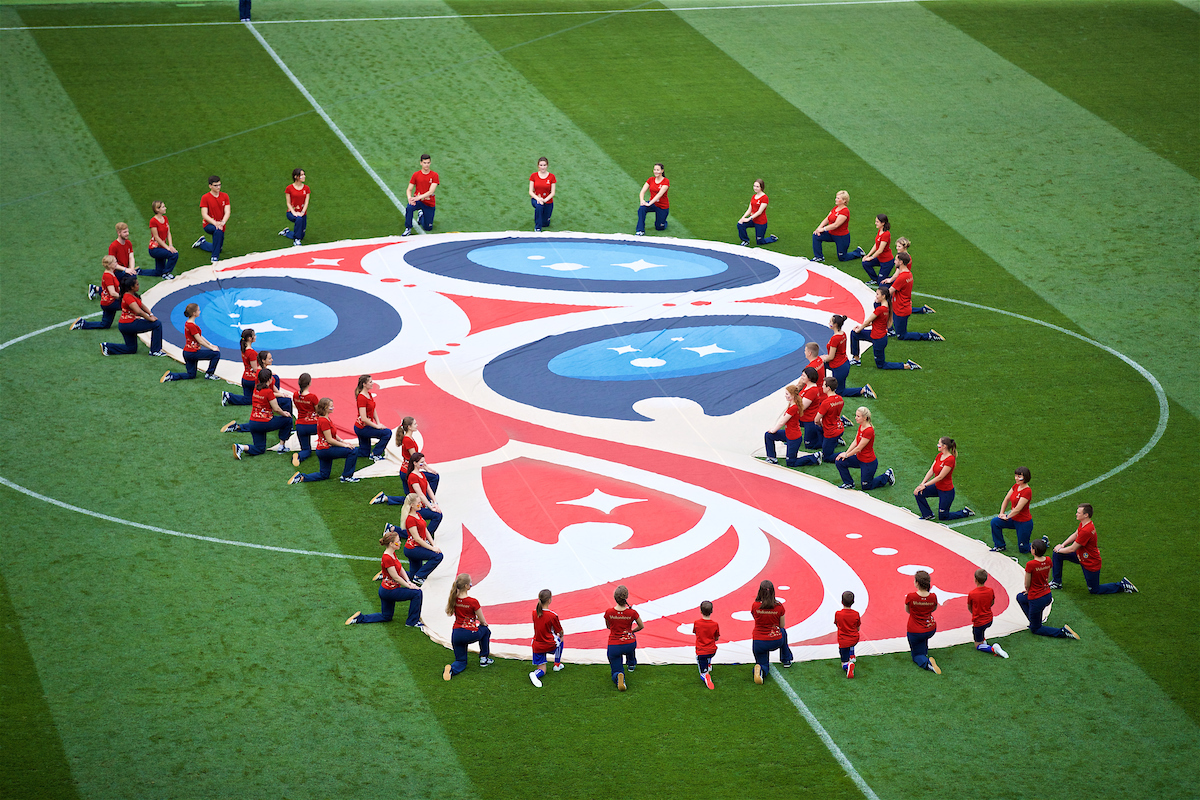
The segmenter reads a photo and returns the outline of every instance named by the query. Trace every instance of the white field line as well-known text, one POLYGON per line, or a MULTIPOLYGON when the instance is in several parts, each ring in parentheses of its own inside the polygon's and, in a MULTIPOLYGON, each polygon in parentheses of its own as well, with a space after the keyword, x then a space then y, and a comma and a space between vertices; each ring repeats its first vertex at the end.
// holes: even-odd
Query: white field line
POLYGON ((819 721, 787 681, 783 679, 777 673, 775 682, 808 723, 861 792, 870 800, 879 800, 878 796, 865 781, 819 721))

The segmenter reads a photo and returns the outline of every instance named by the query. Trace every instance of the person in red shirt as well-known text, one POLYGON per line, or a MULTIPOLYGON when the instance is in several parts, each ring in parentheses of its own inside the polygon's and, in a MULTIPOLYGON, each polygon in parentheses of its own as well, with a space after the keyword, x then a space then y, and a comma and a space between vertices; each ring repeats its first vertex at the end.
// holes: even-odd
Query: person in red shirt
POLYGON ((209 191, 204 194, 200 201, 200 211, 203 231, 213 237, 210 244, 203 234, 193 245, 193 249, 200 249, 211 253, 211 262, 216 263, 219 259, 223 246, 227 224, 231 215, 231 205, 228 195, 221 190, 221 180, 216 174, 209 177, 209 191))
POLYGON ((276 398, 272 371, 265 367, 258 371, 252 406, 250 421, 242 428, 252 434, 253 445, 233 444, 233 456, 239 460, 245 455, 256 456, 266 452, 266 436, 268 432, 277 431, 279 438, 278 452, 282 453, 287 452, 286 442, 291 435, 293 422, 292 415, 283 409, 276 398))
POLYGON ((1047 543, 1041 540, 1037 540, 1032 543, 1033 558, 1025 564, 1025 591, 1017 594, 1016 601, 1029 621, 1029 629, 1034 634, 1049 637, 1079 639, 1078 635, 1068 624, 1060 628, 1054 628, 1043 624, 1044 614, 1052 599, 1050 584, 1050 576, 1052 569, 1052 560, 1046 556, 1047 543))
POLYGON ((135 279, 132 285, 123 295, 121 301, 121 314, 118 320, 118 329, 124 338, 124 344, 101 343, 102 354, 106 356, 117 355, 136 354, 138 347, 137 333, 147 332, 151 334, 150 350, 149 355, 156 357, 167 356, 166 352, 162 350, 162 322, 146 308, 141 300, 139 282, 135 279))
POLYGON ((529 187, 529 193, 534 211, 534 218, 535 232, 541 232, 544 227, 549 227, 550 220, 554 209, 554 198, 556 191, 556 176, 548 171, 548 159, 542 156, 537 163, 537 171, 530 176, 529 187))
POLYGON ((439 174, 431 170, 431 156, 423 153, 420 157, 420 169, 412 174, 406 190, 407 203, 405 213, 405 226, 402 235, 408 237, 411 233, 415 214, 417 225, 427 232, 432 231, 436 208, 435 194, 440 182, 439 174))
POLYGON ((381 424, 377 416, 375 395, 369 390, 372 383, 370 374, 360 376, 355 390, 358 415, 354 430, 359 442, 359 457, 370 457, 372 461, 378 462, 385 458, 385 449, 392 437, 392 431, 381 424), (372 441, 376 442, 372 451, 372 441))
POLYGON ((222 393, 222 406, 237 405, 235 406, 251 405, 258 367, 257 366, 257 351, 251 346, 256 340, 256 334, 253 328, 244 328, 241 333, 239 344, 244 370, 240 380, 244 395, 238 396, 227 391, 222 393))
MULTIPOLYGON (((419 425, 413 416, 406 416, 402 420, 396 436, 401 442, 400 446, 403 465, 399 473, 402 490, 406 495, 410 490, 409 486, 410 462, 414 455, 418 455, 420 463, 419 471, 423 474, 422 494, 432 507, 425 519, 430 520, 435 508, 438 513, 437 519, 441 520, 440 511, 435 496, 440 484, 440 473, 427 462, 424 455, 419 453, 419 447, 412 435, 419 425)), ((380 504, 397 505, 403 502, 404 495, 389 495, 380 491, 370 500, 368 504, 380 504)))
POLYGON ((292 229, 286 228, 280 231, 279 235, 292 240, 294 246, 300 246, 306 232, 307 216, 311 190, 306 184, 306 175, 304 169, 296 168, 292 172, 293 182, 285 187, 285 214, 287 219, 294 224, 292 229))
MULTIPOLYGON (((432 532, 427 530, 426 522, 419 512, 425 506, 420 497, 414 493, 410 493, 406 498, 399 517, 403 520, 404 530, 408 535, 404 551, 409 563, 414 582, 419 586, 424 584, 430 573, 444 560, 444 555, 434 543, 432 532)), ((384 530, 396 530, 395 526, 387 523, 384 530)))
POLYGON ((804 431, 803 448, 810 450, 820 450, 823 438, 821 425, 815 421, 821 401, 824 395, 823 386, 818 377, 817 370, 812 367, 806 367, 801 374, 798 385, 800 389, 799 398, 800 412, 799 421, 804 431))
POLYGON ((849 195, 847 191, 838 191, 835 196, 835 206, 813 232, 813 260, 820 263, 824 262, 822 242, 834 242, 836 246, 838 261, 847 261, 864 256, 861 246, 849 253, 850 235, 848 226, 850 214, 848 207, 849 195))
POLYGON ((906 629, 912 660, 917 666, 940 675, 941 671, 934 659, 928 656, 928 642, 936 630, 936 622, 932 617, 932 612, 938 607, 937 596, 931 592, 931 579, 928 571, 920 570, 914 574, 915 591, 909 593, 905 599, 905 610, 909 617, 906 629))
POLYGON ((786 465, 790 467, 798 467, 797 454, 803 440, 803 432, 799 419, 801 412, 800 386, 790 385, 784 389, 787 405, 785 410, 781 413, 774 427, 763 435, 767 463, 777 464, 776 451, 776 442, 782 441, 786 443, 786 465))
POLYGON ((636 633, 645 627, 638 611, 628 604, 629 590, 623 585, 619 585, 614 591, 614 606, 604 612, 604 619, 609 632, 607 647, 607 657, 610 664, 612 680, 619 691, 626 691, 625 666, 631 672, 635 671, 637 663, 636 656, 636 633))
POLYGON ((400 441, 401 452, 402 460, 407 463, 408 460, 413 453, 418 452, 420 448, 412 434, 416 431, 419 426, 414 417, 410 416, 406 416, 402 420, 397 437, 400 441))
POLYGON ((139 274, 135 264, 133 244, 131 240, 129 226, 123 222, 118 222, 115 226, 117 237, 110 245, 108 249, 108 254, 114 257, 123 271, 134 277, 139 274))
POLYGON ((860 639, 861 618, 858 612, 852 609, 855 598, 853 591, 844 591, 841 597, 843 608, 835 612, 834 620, 837 631, 837 641, 842 668, 848 678, 853 679, 856 660, 855 648, 860 639))
POLYGON ((410 492, 415 494, 421 499, 422 505, 420 516, 429 523, 429 531, 431 535, 435 534, 444 516, 436 497, 435 491, 437 475, 430 474, 428 465, 423 454, 418 452, 411 455, 405 469, 401 474, 402 483, 408 487, 410 492))
POLYGON ((756 664, 753 671, 754 683, 761 685, 770 673, 769 659, 772 651, 779 650, 781 667, 788 668, 792 665, 793 655, 788 644, 785 620, 785 610, 783 602, 776 598, 774 584, 769 580, 762 580, 756 598, 750 610, 754 623, 752 635, 752 650, 756 664))
POLYGON ((818 383, 823 385, 827 376, 826 363, 820 352, 820 345, 816 342, 809 341, 805 343, 804 350, 805 356, 808 360, 807 366, 816 370, 818 377, 818 383))
POLYGON ((214 373, 221 357, 219 350, 203 337, 201 330, 195 321, 200 313, 198 304, 190 303, 185 308, 184 314, 187 321, 184 328, 185 344, 183 350, 183 355, 186 371, 181 373, 167 371, 160 379, 160 383, 171 381, 195 379, 197 374, 197 363, 202 360, 208 361, 208 367, 204 378, 211 380, 220 380, 214 373))
POLYGON ((396 603, 407 601, 409 605, 405 626, 423 630, 424 626, 420 619, 423 600, 422 590, 410 581, 395 553, 400 544, 400 536, 395 530, 386 532, 379 542, 386 549, 381 560, 383 580, 378 592, 382 611, 376 614, 364 614, 356 612, 346 620, 346 625, 388 622, 392 620, 396 603))
POLYGON ((1003 499, 999 513, 990 522, 993 541, 991 552, 1005 552, 1007 548, 1003 533, 1003 529, 1015 529, 1018 542, 1018 550, 1022 553, 1029 553, 1033 526, 1031 510, 1032 491, 1029 485, 1031 478, 1031 471, 1026 467, 1018 467, 1014 472, 1015 482, 1003 499))
POLYGON ((707 688, 715 689, 711 676, 712 669, 711 662, 717 651, 717 643, 720 638, 719 624, 711 618, 713 613, 713 602, 705 600, 699 606, 701 618, 693 622, 693 632, 696 637, 695 645, 698 667, 701 677, 707 688))
POLYGON ((753 194, 747 209, 737 223, 740 245, 749 246, 748 228, 754 226, 756 243, 761 246, 779 241, 775 235, 766 236, 768 223, 767 210, 769 199, 765 192, 765 182, 761 179, 756 179, 753 183, 753 194))
POLYGON ((103 272, 100 285, 91 285, 89 291, 89 299, 93 299, 98 295, 101 299, 102 320, 98 322, 89 320, 82 317, 76 319, 70 326, 70 330, 95 329, 109 329, 120 310, 122 293, 120 289, 120 281, 115 273, 119 265, 115 257, 106 254, 102 259, 103 272))
POLYGON ((321 398, 316 405, 317 423, 317 441, 315 451, 319 465, 319 472, 304 474, 297 472, 289 480, 289 484, 326 480, 330 477, 332 470, 332 462, 340 457, 346 460, 340 481, 344 483, 358 483, 361 479, 354 476, 357 460, 357 446, 336 437, 334 427, 329 415, 333 408, 333 401, 329 398, 321 398))
POLYGON ((890 224, 886 214, 880 214, 874 219, 877 232, 872 249, 862 257, 862 265, 869 278, 868 285, 876 286, 889 277, 895 265, 895 257, 891 248, 891 241, 890 224))
MULTIPOLYGON (((264 368, 272 366, 273 362, 273 354, 269 351, 256 352, 247 346, 243 353, 244 370, 243 377, 243 385, 247 384, 246 375, 250 375, 251 405, 253 401, 253 393, 258 373, 264 368), (252 361, 248 358, 248 354, 255 355, 252 361)), ((279 376, 275 375, 273 379, 274 384, 273 389, 276 395, 276 400, 281 408, 290 414, 293 410, 293 402, 286 392, 281 391, 281 382, 279 376)), ((235 419, 220 429, 222 433, 231 432, 248 432, 249 428, 239 424, 235 419)), ((227 392, 223 394, 222 405, 242 405, 240 398, 227 392)))
POLYGON ((851 365, 859 365, 859 343, 865 341, 870 343, 873 349, 875 365, 877 369, 893 370, 918 370, 922 367, 911 359, 904 362, 886 362, 886 349, 888 341, 888 326, 892 313, 892 305, 891 290, 886 287, 876 288, 875 308, 866 318, 863 323, 857 326, 850 335, 851 365), (869 327, 869 332, 863 333, 869 327))
POLYGON ((446 666, 443 672, 443 679, 449 681, 453 676, 461 673, 467 668, 468 644, 479 643, 479 667, 485 668, 493 664, 495 660, 490 657, 490 638, 491 632, 487 625, 479 601, 469 595, 473 584, 469 573, 462 573, 457 576, 450 592, 446 609, 447 615, 454 617, 451 639, 455 660, 446 666))
POLYGON ((821 451, 800 457, 797 462, 801 466, 815 466, 823 462, 830 463, 834 461, 836 447, 844 442, 841 438, 844 427, 842 420, 842 411, 844 407, 844 399, 836 393, 836 379, 829 375, 825 380, 822 394, 813 423, 820 427, 822 436, 821 451))
POLYGON ((975 516, 975 512, 967 506, 960 511, 951 512, 955 492, 952 475, 956 464, 956 441, 949 437, 940 437, 937 446, 938 454, 923 480, 913 492, 922 519, 931 520, 935 517, 925 498, 937 496, 940 501, 937 516, 938 521, 948 521, 975 516))
MULTIPOLYGON (((892 291, 893 303, 892 327, 898 339, 909 341, 946 341, 944 336, 932 329, 928 332, 908 331, 909 316, 914 313, 935 313, 926 305, 918 309, 912 306, 911 297, 913 286, 913 275, 911 269, 911 258, 907 252, 901 252, 895 257, 900 269, 889 279, 881 281, 880 285, 890 287, 892 291)), ((902 237, 901 241, 908 241, 902 237)))
POLYGON ((537 605, 532 614, 534 629, 534 635, 531 645, 534 670, 528 674, 534 686, 541 688, 541 679, 545 677, 546 672, 547 656, 554 654, 554 671, 561 671, 565 665, 561 662, 564 644, 564 631, 557 614, 549 609, 552 599, 552 592, 548 589, 544 589, 539 592, 537 605))
POLYGON ((166 215, 166 207, 164 201, 153 201, 152 206, 152 216, 149 222, 149 233, 148 254, 155 262, 156 268, 152 270, 138 270, 139 275, 158 277, 168 280, 174 279, 173 270, 180 256, 173 244, 169 221, 166 215))
POLYGON ((977 651, 990 653, 1005 659, 1009 657, 999 643, 989 645, 986 640, 986 630, 992 623, 994 617, 992 610, 995 598, 995 593, 993 589, 985 585, 988 579, 988 573, 982 569, 977 569, 974 574, 975 582, 975 588, 970 591, 967 597, 967 608, 972 615, 973 637, 977 651))
POLYGON ((875 430, 871 424, 871 411, 865 407, 858 407, 855 418, 857 426, 855 440, 849 448, 836 456, 834 463, 842 479, 841 489, 855 489, 855 484, 849 470, 857 467, 860 472, 862 490, 867 491, 893 485, 897 482, 893 469, 889 468, 881 475, 876 476, 878 460, 874 451, 875 430))
POLYGON ((850 360, 847 356, 847 338, 842 329, 847 318, 843 315, 832 315, 829 325, 832 334, 827 344, 828 352, 820 357, 830 374, 837 378, 838 383, 837 394, 843 397, 852 397, 863 396, 873 400, 878 398, 869 383, 863 387, 847 387, 846 382, 851 366, 850 360))
POLYGON ((1087 587, 1090 594, 1138 593, 1137 588, 1124 576, 1119 583, 1100 584, 1101 560, 1095 527, 1092 519, 1093 505, 1084 503, 1077 507, 1076 518, 1079 524, 1076 530, 1062 543, 1053 547, 1052 562, 1052 581, 1050 585, 1052 589, 1062 588, 1062 576, 1063 562, 1068 561, 1080 564, 1087 587))
POLYGON ((295 432, 299 443, 299 450, 292 457, 292 466, 297 467, 312 454, 312 437, 319 434, 316 407, 319 401, 318 396, 310 391, 311 381, 311 375, 306 372, 300 375, 297 380, 297 391, 293 398, 293 405, 296 416, 295 432))
POLYGON ((669 204, 668 193, 670 182, 665 175, 664 164, 658 163, 653 166, 653 176, 645 182, 639 193, 638 221, 635 230, 635 235, 640 236, 644 235, 646 216, 652 209, 655 214, 655 230, 664 231, 668 226, 669 204), (651 195, 647 200, 647 193, 651 195))

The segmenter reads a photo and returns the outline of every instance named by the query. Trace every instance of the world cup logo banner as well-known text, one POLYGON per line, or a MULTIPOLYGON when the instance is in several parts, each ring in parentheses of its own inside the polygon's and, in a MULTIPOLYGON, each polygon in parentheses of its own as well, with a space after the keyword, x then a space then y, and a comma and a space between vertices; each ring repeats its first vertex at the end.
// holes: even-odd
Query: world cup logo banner
MULTIPOLYGON (((781 388, 796 381, 806 364, 805 342, 826 343, 833 313, 860 322, 871 311, 873 295, 859 282, 823 265, 767 251, 693 240, 565 233, 552 235, 511 233, 430 235, 336 243, 247 256, 160 284, 145 295, 164 324, 165 350, 181 358, 185 305, 198 302, 203 335, 223 350, 219 375, 235 384, 240 380, 239 332, 251 327, 289 390, 301 372, 311 373, 314 393, 335 399, 338 436, 352 440, 357 376, 371 374, 380 421, 395 429, 406 415, 418 420, 421 449, 440 476, 436 494, 445 517, 435 537, 446 558, 425 583, 425 622, 431 637, 448 646, 451 624, 442 607, 456 573, 469 572, 491 629, 495 655, 528 658, 538 591, 549 588, 566 633, 566 659, 604 664, 607 635, 603 617, 617 585, 625 585, 646 626, 638 636, 640 662, 692 663, 699 604, 710 599, 722 633, 717 662, 749 662, 753 622, 748 611, 762 579, 772 580, 785 604, 788 640, 799 660, 837 656, 834 616, 844 591, 853 591, 863 624, 859 655, 906 649, 904 598, 918 569, 930 572, 941 605, 934 647, 972 641, 967 596, 982 565, 996 594, 993 637, 1026 627, 1013 598, 1023 585, 1020 567, 974 540, 857 491, 844 491, 818 477, 758 461, 763 433, 785 407, 781 388)), ((343 491, 401 495, 398 441, 392 440, 387 460, 359 470, 358 476, 378 478, 343 491)), ((377 528, 363 532, 363 553, 370 552, 385 520, 402 527, 398 507, 382 505, 377 528)))

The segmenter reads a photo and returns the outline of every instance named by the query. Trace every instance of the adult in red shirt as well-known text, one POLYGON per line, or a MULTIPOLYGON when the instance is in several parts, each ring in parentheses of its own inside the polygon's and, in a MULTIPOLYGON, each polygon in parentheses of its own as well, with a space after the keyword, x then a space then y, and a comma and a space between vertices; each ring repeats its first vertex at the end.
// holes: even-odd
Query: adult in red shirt
POLYGON ((639 193, 638 221, 635 230, 635 235, 644 235, 646 216, 652 209, 655 214, 655 229, 659 231, 666 230, 668 225, 669 205, 668 193, 670 182, 665 175, 664 164, 658 163, 653 166, 653 176, 645 182, 639 193))
POLYGON ((139 274, 135 265, 133 244, 130 237, 130 231, 128 225, 123 222, 118 222, 115 226, 117 238, 109 245, 108 254, 114 257, 122 270, 132 276, 139 274))
POLYGON ((451 641, 455 659, 453 663, 446 666, 443 673, 443 679, 447 681, 467 668, 468 646, 473 643, 479 643, 479 667, 484 668, 495 662, 490 656, 490 630, 487 625, 479 601, 469 595, 473 585, 470 574, 462 573, 457 576, 449 595, 446 611, 447 615, 455 617, 451 634, 451 641))
POLYGON ((842 411, 844 407, 844 399, 836 393, 836 379, 828 375, 822 388, 822 394, 813 423, 820 427, 822 437, 821 444, 821 451, 798 458, 800 466, 815 466, 823 462, 830 463, 834 461, 836 447, 843 443, 841 437, 844 427, 842 420, 842 411))
POLYGON ((1033 528, 1032 516, 1030 507, 1032 502, 1032 490, 1029 485, 1031 478, 1031 471, 1026 467, 1018 467, 1014 472, 1015 482, 1003 499, 998 515, 992 518, 990 525, 993 541, 991 552, 1003 552, 1007 550, 1003 529, 1015 529, 1018 542, 1018 550, 1022 553, 1029 553, 1033 528))
POLYGON ((995 591, 986 585, 988 574, 984 569, 977 569, 974 574, 976 586, 967 594, 967 609, 972 614, 973 638, 977 651, 990 653, 1002 658, 1008 658, 1008 654, 1003 649, 999 643, 989 645, 986 640, 986 629, 992 624, 994 617, 992 610, 995 599, 995 591))
POLYGON ((842 479, 841 489, 854 489, 855 485, 849 469, 859 468, 862 488, 866 491, 893 485, 896 481, 893 469, 889 468, 881 475, 876 476, 878 460, 874 450, 875 430, 871 424, 871 412, 865 407, 858 407, 855 417, 857 428, 854 442, 847 450, 837 455, 834 462, 842 479))
POLYGON ((198 303, 190 303, 185 308, 184 314, 186 320, 184 332, 185 340, 183 355, 186 371, 181 373, 167 371, 160 379, 161 383, 172 381, 196 379, 197 367, 199 361, 208 361, 208 367, 204 378, 211 380, 219 380, 215 373, 220 357, 220 352, 213 344, 203 337, 201 330, 195 320, 200 314, 198 303))
POLYGON ((772 651, 779 650, 781 667, 787 668, 792 665, 793 655, 788 644, 785 620, 785 610, 783 602, 776 598, 774 584, 769 580, 762 580, 756 598, 750 609, 754 624, 752 635, 752 650, 755 661, 753 675, 755 684, 761 685, 770 673, 769 659, 772 651))
POLYGON ((811 341, 806 343, 804 348, 805 356, 808 360, 807 366, 814 368, 817 372, 818 376, 818 383, 823 385, 826 377, 827 377, 826 362, 820 351, 820 345, 816 342, 811 341))
POLYGON ((293 398, 293 405, 296 417, 295 431, 299 444, 299 451, 293 454, 292 461, 293 466, 297 467, 312 454, 312 437, 319 434, 316 408, 319 400, 316 394, 310 391, 311 383, 311 375, 306 372, 299 376, 297 384, 297 391, 293 398))
POLYGON ((922 367, 911 359, 904 362, 887 362, 886 357, 886 349, 888 341, 888 326, 892 313, 892 299, 891 290, 886 287, 876 288, 875 307, 862 323, 851 332, 850 339, 851 365, 859 365, 859 343, 868 341, 872 347, 876 369, 895 370, 918 370, 922 367))
POLYGON ((119 266, 116 258, 110 255, 105 255, 102 259, 103 272, 100 285, 89 285, 89 299, 100 297, 102 316, 101 321, 86 320, 82 317, 78 318, 72 323, 70 330, 93 329, 109 329, 121 308, 121 298, 120 281, 115 273, 119 266))
POLYGON ((554 671, 561 671, 564 667, 562 656, 564 644, 564 631, 557 614, 549 609, 552 599, 552 592, 548 589, 542 589, 538 595, 538 603, 532 614, 534 634, 531 644, 534 670, 529 673, 530 680, 536 687, 541 688, 541 679, 545 677, 548 656, 554 654, 554 671))
MULTIPOLYGON (((434 543, 432 532, 427 530, 426 522, 419 512, 424 505, 420 497, 414 493, 410 493, 406 498, 400 514, 407 536, 404 551, 409 563, 414 582, 419 586, 424 584, 431 572, 443 561, 444 555, 434 543)), ((384 530, 395 529, 389 522, 384 530)))
POLYGON ((754 226, 756 243, 761 246, 779 241, 775 235, 766 236, 768 223, 767 210, 769 199, 765 192, 765 182, 761 179, 756 179, 753 183, 753 194, 747 209, 737 223, 737 227, 740 243, 743 247, 749 245, 748 228, 754 226))
POLYGON ((407 203, 405 213, 405 226, 402 236, 411 235, 415 214, 417 225, 427 232, 431 231, 434 222, 436 201, 435 194, 440 182, 439 174, 431 170, 431 156, 423 153, 420 157, 420 169, 412 174, 406 190, 407 203))
POLYGON ((395 530, 385 532, 379 543, 386 548, 381 560, 382 583, 378 591, 381 607, 380 613, 364 615, 360 612, 356 612, 346 620, 346 625, 388 622, 392 620, 396 603, 407 601, 409 605, 406 626, 424 630, 424 626, 420 620, 423 598, 422 590, 409 579, 396 555, 400 542, 400 536, 395 530))
POLYGON ((859 613, 852 608, 855 598, 853 591, 844 591, 842 595, 842 602, 843 608, 835 612, 834 620, 837 631, 837 641, 842 668, 848 678, 853 678, 856 659, 855 648, 860 639, 861 618, 859 613))
POLYGON ((1052 560, 1046 556, 1047 544, 1041 540, 1037 540, 1032 543, 1032 550, 1035 557, 1025 564, 1025 591, 1017 594, 1016 601, 1029 621, 1029 629, 1033 634, 1057 638, 1080 639, 1069 625, 1064 625, 1061 629, 1043 625, 1045 609, 1050 605, 1052 598, 1050 579, 1052 568, 1052 560))
MULTIPOLYGON (((269 351, 256 352, 253 362, 247 357, 247 353, 253 353, 248 347, 243 353, 244 370, 243 377, 243 385, 246 385, 246 375, 250 375, 250 397, 253 404, 253 392, 256 382, 258 373, 264 368, 272 366, 273 362, 273 354, 269 351)), ((291 413, 293 409, 293 401, 286 393, 281 390, 281 382, 279 376, 275 375, 273 379, 273 389, 276 395, 276 401, 285 412, 291 413)), ((221 428, 221 432, 248 432, 249 428, 239 424, 234 420, 221 428)), ((242 399, 224 392, 222 405, 243 405, 237 401, 242 399)))
POLYGON ((203 231, 212 237, 211 244, 203 234, 193 245, 193 249, 200 249, 211 253, 211 262, 216 263, 219 259, 223 246, 227 224, 231 215, 231 205, 228 195, 221 190, 221 180, 216 174, 209 177, 209 191, 204 194, 200 201, 200 211, 203 231))
POLYGON ((619 585, 614 591, 614 606, 604 612, 604 619, 609 632, 607 647, 607 657, 610 664, 612 680, 619 691, 626 691, 625 665, 632 673, 636 668, 636 633, 645 627, 638 611, 628 604, 629 590, 623 585, 619 585))
POLYGON ((155 262, 155 270, 139 270, 138 274, 170 280, 174 278, 173 270, 180 256, 173 244, 169 221, 166 215, 166 207, 164 201, 153 201, 152 206, 152 216, 149 221, 149 233, 148 254, 155 262))
POLYGON ((257 456, 266 452, 266 434, 272 431, 278 431, 279 443, 278 453, 287 452, 286 440, 291 436, 293 421, 292 415, 283 409, 276 398, 272 371, 265 367, 259 370, 253 396, 250 420, 243 428, 252 434, 253 445, 233 444, 234 457, 240 460, 244 455, 257 456))
POLYGON ((306 231, 307 217, 311 191, 306 184, 306 175, 304 169, 296 168, 292 172, 293 182, 285 187, 285 214, 287 219, 294 224, 292 229, 286 228, 280 231, 279 235, 292 240, 295 247, 301 245, 306 231))
POLYGON ((864 253, 860 246, 852 252, 848 252, 850 241, 849 224, 850 212, 848 208, 849 194, 845 191, 838 191, 835 196, 835 206, 813 232, 813 243, 814 261, 824 263, 822 242, 834 242, 837 250, 838 261, 846 261, 861 257, 864 253))
POLYGON ((800 422, 801 408, 800 387, 796 385, 788 385, 784 390, 787 406, 777 420, 775 426, 764 434, 764 442, 767 463, 778 464, 776 454, 776 442, 782 441, 786 443, 786 465, 790 467, 798 467, 797 454, 803 441, 803 430, 800 422))
POLYGON ((256 334, 253 328, 244 328, 241 333, 239 346, 244 369, 241 381, 243 396, 238 396, 227 391, 222 393, 222 406, 237 405, 235 406, 251 405, 258 367, 257 362, 257 351, 251 346, 256 340, 256 334))
POLYGON ((371 375, 360 375, 355 392, 358 412, 354 430, 359 442, 359 457, 370 457, 372 461, 378 462, 385 458, 385 449, 392 436, 392 431, 380 423, 377 415, 375 395, 370 391, 371 375), (372 441, 376 442, 372 451, 372 441))
POLYGON ((956 512, 951 511, 955 493, 952 475, 956 464, 956 442, 952 438, 944 436, 938 440, 937 448, 938 454, 922 481, 913 492, 922 519, 931 521, 934 517, 926 498, 937 496, 939 506, 937 516, 938 521, 948 521, 975 516, 975 512, 967 506, 956 512))
POLYGON ((898 339, 909 341, 946 341, 944 336, 932 329, 928 332, 908 331, 909 316, 914 313, 933 313, 932 309, 925 305, 918 309, 914 309, 911 302, 913 283, 913 276, 911 270, 911 258, 907 252, 901 252, 895 257, 900 269, 888 280, 880 283, 884 286, 889 286, 892 290, 893 302, 892 307, 893 311, 892 326, 898 339))
POLYGON ((140 288, 138 281, 134 280, 133 284, 123 295, 121 301, 121 314, 118 320, 118 329, 124 338, 124 344, 101 343, 102 354, 106 356, 117 355, 136 354, 138 347, 137 333, 147 332, 151 333, 150 356, 160 357, 168 355, 162 350, 162 322, 143 305, 139 292, 140 288))
POLYGON ((537 171, 530 176, 529 187, 529 193, 534 211, 534 220, 535 232, 541 232, 544 227, 549 227, 550 220, 554 209, 554 198, 556 191, 556 176, 548 171, 548 159, 542 156, 537 163, 537 171))
POLYGON ((1052 556, 1053 576, 1050 586, 1055 589, 1062 588, 1062 576, 1063 562, 1068 561, 1080 564, 1090 594, 1137 593, 1137 588, 1124 576, 1119 583, 1100 583, 1101 560, 1095 527, 1092 519, 1093 505, 1084 503, 1077 507, 1076 518, 1079 523, 1078 528, 1062 543, 1054 547, 1052 556))
POLYGON ((700 605, 701 618, 693 622, 693 632, 696 638, 695 647, 699 672, 704 683, 710 689, 715 688, 711 676, 712 669, 711 662, 717 651, 717 643, 720 638, 719 624, 711 618, 713 613, 713 602, 705 600, 700 605))
POLYGON ((880 214, 874 219, 877 232, 871 251, 863 255, 862 265, 869 278, 868 284, 873 286, 878 285, 890 276, 895 265, 895 257, 891 248, 891 242, 890 223, 886 214, 880 214))
MULTIPOLYGON (((429 525, 429 534, 434 535, 443 518, 436 496, 436 484, 432 479, 438 476, 429 474, 429 467, 422 452, 412 453, 400 475, 402 482, 408 489, 410 493, 415 493, 423 503, 419 513, 429 525)), ((387 502, 391 505, 395 505, 385 496, 384 500, 371 502, 387 502)))
POLYGON ((941 671, 934 659, 928 656, 928 642, 936 630, 936 624, 931 615, 938 606, 937 596, 931 592, 931 579, 928 571, 920 570, 914 574, 915 591, 909 593, 905 599, 905 611, 909 615, 906 631, 912 659, 917 666, 940 675, 941 671))
POLYGON ((829 324, 832 334, 827 344, 828 352, 820 357, 829 371, 838 381, 837 393, 843 397, 853 397, 862 396, 872 399, 877 399, 877 395, 869 384, 862 387, 847 387, 846 382, 851 366, 850 360, 847 356, 847 337, 842 329, 847 318, 843 315, 832 315, 829 324))
POLYGON ((360 478, 354 476, 357 459, 357 446, 336 437, 334 427, 329 415, 333 408, 333 401, 329 398, 321 398, 316 405, 317 423, 317 441, 315 451, 319 465, 319 472, 304 474, 297 472, 289 479, 289 484, 325 480, 330 477, 332 470, 332 462, 340 457, 346 460, 340 481, 344 483, 360 482, 360 478))

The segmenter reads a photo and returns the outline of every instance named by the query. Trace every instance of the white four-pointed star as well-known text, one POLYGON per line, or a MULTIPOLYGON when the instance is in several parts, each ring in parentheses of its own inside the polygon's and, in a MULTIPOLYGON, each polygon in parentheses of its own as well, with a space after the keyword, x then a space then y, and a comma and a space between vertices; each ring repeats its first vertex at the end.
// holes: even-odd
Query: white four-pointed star
POLYGON ((240 329, 253 328, 257 333, 280 332, 289 332, 293 330, 275 325, 273 319, 261 322, 245 323, 232 323, 230 327, 236 327, 240 329))
POLYGON ((646 269, 666 266, 667 265, 655 264, 642 259, 636 261, 625 263, 615 263, 611 265, 615 266, 624 267, 630 269, 635 272, 639 272, 646 269))
POLYGON ((811 294, 807 294, 801 297, 790 298, 795 301, 813 304, 818 304, 826 300, 832 299, 832 297, 819 296, 811 294))
POLYGON ((383 389, 406 386, 415 386, 418 384, 413 384, 407 381, 402 377, 397 377, 395 378, 391 378, 379 380, 375 380, 374 382, 379 389, 383 389))
POLYGON ((628 345, 623 346, 614 348, 606 348, 613 351, 618 354, 626 354, 634 352, 640 352, 640 350, 628 345))
POLYGON ((724 349, 714 344, 701 347, 695 347, 683 348, 681 349, 690 350, 695 352, 702 357, 709 355, 720 353, 730 353, 734 351, 724 349))
POLYGON ((606 514, 610 514, 614 509, 627 504, 645 502, 646 499, 625 498, 611 495, 595 489, 591 494, 585 497, 569 501, 560 501, 556 504, 567 505, 574 505, 592 508, 606 514))
POLYGON ((335 258, 337 259, 312 257, 311 262, 306 266, 332 266, 337 267, 344 258, 335 258))

